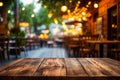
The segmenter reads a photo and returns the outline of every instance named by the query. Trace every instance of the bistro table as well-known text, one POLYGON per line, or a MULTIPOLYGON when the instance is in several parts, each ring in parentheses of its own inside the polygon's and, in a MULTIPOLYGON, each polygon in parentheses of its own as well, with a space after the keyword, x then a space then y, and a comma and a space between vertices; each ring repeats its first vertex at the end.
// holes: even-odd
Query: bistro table
POLYGON ((0 67, 0 80, 120 80, 120 63, 119 61, 107 58, 22 58, 24 59, 19 59, 15 61, 8 64, 4 65, 0 67))
MULTIPOLYGON (((116 40, 107 40, 103 39, 105 40, 87 40, 86 42, 90 44, 99 44, 99 53, 101 58, 104 57, 104 53, 103 49, 104 49, 103 45, 106 44, 115 44, 120 43, 120 41, 116 40)), ((107 55, 108 55, 108 54, 107 53, 107 55)))

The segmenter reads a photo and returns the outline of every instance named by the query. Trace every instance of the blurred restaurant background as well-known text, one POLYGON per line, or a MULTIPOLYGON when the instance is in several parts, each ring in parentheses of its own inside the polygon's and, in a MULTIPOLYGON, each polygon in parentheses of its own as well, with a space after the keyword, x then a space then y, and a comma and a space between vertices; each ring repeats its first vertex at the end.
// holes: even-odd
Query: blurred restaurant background
POLYGON ((53 48, 57 46, 58 47, 63 48, 65 49, 68 56, 69 57, 107 57, 112 58, 118 60, 120 60, 120 51, 119 47, 120 33, 120 0, 0 0, 0 32, 1 60, 4 60, 5 56, 9 59, 11 54, 14 54, 18 59, 18 53, 19 49, 23 51, 27 51, 33 49, 37 47, 40 49, 43 47, 51 47, 53 48), (102 48, 105 49, 100 51, 99 46, 103 43, 90 44, 89 41, 87 42, 88 44, 86 45, 86 40, 109 40, 104 43, 108 45, 103 45, 102 48), (102 51, 107 54, 97 54, 102 51), (12 49, 16 49, 16 52, 12 51, 12 49), (110 44, 109 45, 109 41, 117 41, 115 42, 110 42, 110 44), (14 44, 10 43, 10 39, 11 40, 14 44), (71 39, 74 38, 76 39, 71 39), (5 41, 7 42, 2 42, 5 41), (5 54, 2 53, 4 52, 5 54), (85 54, 86 56, 83 55, 85 54))

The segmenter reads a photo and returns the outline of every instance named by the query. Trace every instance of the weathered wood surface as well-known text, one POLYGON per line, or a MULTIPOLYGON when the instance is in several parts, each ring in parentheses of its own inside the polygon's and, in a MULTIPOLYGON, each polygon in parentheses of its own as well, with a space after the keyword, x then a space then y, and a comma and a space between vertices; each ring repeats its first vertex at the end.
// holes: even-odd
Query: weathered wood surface
POLYGON ((118 61, 106 58, 23 58, 25 59, 20 59, 13 62, 0 67, 0 80, 120 80, 120 62, 118 61))

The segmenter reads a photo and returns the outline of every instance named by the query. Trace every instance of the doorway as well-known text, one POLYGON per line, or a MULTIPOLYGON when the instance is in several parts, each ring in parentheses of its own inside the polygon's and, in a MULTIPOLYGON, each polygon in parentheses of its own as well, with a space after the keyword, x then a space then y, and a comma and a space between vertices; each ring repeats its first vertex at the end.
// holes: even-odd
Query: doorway
POLYGON ((117 6, 115 6, 109 9, 108 10, 108 40, 117 40, 117 6))

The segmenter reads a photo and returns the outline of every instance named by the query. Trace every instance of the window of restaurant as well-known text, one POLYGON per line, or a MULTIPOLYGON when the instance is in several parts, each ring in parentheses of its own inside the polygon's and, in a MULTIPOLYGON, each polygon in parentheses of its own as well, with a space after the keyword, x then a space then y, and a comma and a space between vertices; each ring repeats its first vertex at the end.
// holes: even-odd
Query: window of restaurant
POLYGON ((108 9, 108 40, 116 40, 117 38, 117 6, 113 6, 112 8, 108 9))

